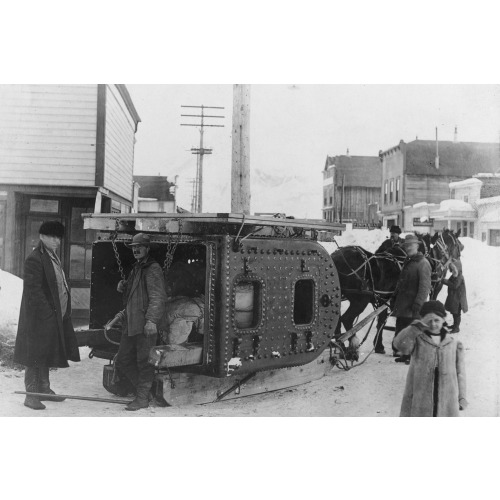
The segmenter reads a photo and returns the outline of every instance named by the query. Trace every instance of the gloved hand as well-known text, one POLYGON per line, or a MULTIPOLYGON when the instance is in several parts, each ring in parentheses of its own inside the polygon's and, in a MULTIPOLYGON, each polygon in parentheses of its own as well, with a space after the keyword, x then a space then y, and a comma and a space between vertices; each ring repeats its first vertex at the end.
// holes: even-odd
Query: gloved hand
POLYGON ((144 334, 148 336, 155 335, 157 334, 157 329, 156 324, 148 320, 145 325, 144 328, 144 334))
POLYGON ((125 289, 125 280, 120 280, 117 286, 117 290, 119 293, 123 293, 125 289))
POLYGON ((468 405, 468 403, 466 399, 464 398, 460 398, 459 401, 459 408, 460 410, 464 410, 467 409, 468 405))
POLYGON ((421 305, 416 303, 414 303, 412 307, 412 318, 419 318, 420 316, 421 305))

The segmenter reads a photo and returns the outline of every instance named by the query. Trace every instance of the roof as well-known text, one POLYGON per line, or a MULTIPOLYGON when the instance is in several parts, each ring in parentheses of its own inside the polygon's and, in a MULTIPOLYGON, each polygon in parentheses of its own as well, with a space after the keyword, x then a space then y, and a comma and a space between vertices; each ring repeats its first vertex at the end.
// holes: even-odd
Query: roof
POLYGON ((500 169, 500 143, 494 143, 438 141, 439 163, 439 169, 435 169, 436 141, 428 140, 415 140, 405 145, 406 153, 406 174, 415 175, 444 176, 469 177, 478 173, 494 173, 500 169))
POLYGON ((481 185, 483 184, 479 179, 475 178, 470 178, 463 180, 449 183, 449 187, 452 189, 457 188, 470 186, 475 185, 481 185))
POLYGON ((124 100, 125 104, 131 115, 135 123, 135 127, 137 132, 137 125, 141 120, 134 105, 128 90, 124 84, 115 84, 122 97, 124 100))
MULTIPOLYGON (((341 176, 345 175, 345 186, 353 186, 373 188, 380 188, 382 181, 382 164, 378 156, 353 156, 341 155, 339 156, 327 156, 324 170, 327 170, 330 166, 335 166, 338 175, 341 176)), ((338 177, 340 180, 342 177, 338 177)))
POLYGON ((138 176, 134 175, 132 179, 140 185, 138 194, 140 198, 147 198, 162 201, 175 201, 175 196, 169 192, 174 183, 168 181, 167 176, 138 176))

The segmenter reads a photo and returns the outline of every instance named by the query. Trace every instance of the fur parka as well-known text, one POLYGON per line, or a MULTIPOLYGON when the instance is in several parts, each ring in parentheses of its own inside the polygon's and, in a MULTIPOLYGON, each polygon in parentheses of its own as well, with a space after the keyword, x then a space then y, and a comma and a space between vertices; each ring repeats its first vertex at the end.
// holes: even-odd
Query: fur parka
MULTIPOLYGON (((14 355, 14 362, 30 367, 69 367, 67 360, 80 361, 78 346, 70 315, 64 318, 61 309, 56 277, 51 259, 41 241, 27 258, 24 265, 23 286, 23 292, 14 355)), ((68 296, 68 307, 71 308, 71 297, 68 296)))
POLYGON ((411 355, 411 360, 408 372, 400 413, 400 417, 432 417, 436 406, 436 417, 458 417, 460 404, 466 405, 466 379, 465 374, 464 351, 462 343, 449 336, 445 336, 440 344, 435 344, 429 335, 425 334, 426 325, 417 319, 408 327, 402 330, 394 340, 394 347, 404 355, 411 355), (437 370, 437 381, 435 378, 437 370))

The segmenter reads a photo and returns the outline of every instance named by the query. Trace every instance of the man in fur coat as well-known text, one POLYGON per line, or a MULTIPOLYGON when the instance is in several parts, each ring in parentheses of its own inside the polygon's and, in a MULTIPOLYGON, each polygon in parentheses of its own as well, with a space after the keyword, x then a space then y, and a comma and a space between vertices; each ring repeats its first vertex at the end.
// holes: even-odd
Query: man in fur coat
MULTIPOLYGON (((71 299, 70 290, 57 252, 64 234, 64 226, 58 221, 46 221, 39 227, 40 242, 26 260, 24 266, 24 285, 14 355, 14 361, 25 366, 25 392, 55 394, 50 387, 49 374, 49 367, 65 368, 69 366, 67 360, 80 361, 78 346, 71 319, 71 299)), ((45 398, 26 396, 24 405, 35 410, 42 410, 46 408, 42 402, 45 398)), ((53 397, 45 399, 54 402, 62 402, 64 398, 53 397)))

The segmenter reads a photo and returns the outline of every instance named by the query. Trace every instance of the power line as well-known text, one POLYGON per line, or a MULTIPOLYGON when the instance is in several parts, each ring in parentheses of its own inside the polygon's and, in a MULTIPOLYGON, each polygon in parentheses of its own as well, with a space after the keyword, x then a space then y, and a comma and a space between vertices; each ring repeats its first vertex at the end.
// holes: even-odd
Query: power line
POLYGON ((185 114, 181 114, 182 117, 200 118, 200 123, 181 123, 181 126, 194 126, 200 128, 200 144, 199 148, 191 148, 191 153, 197 155, 197 159, 196 178, 193 182, 192 212, 198 213, 202 213, 203 189, 203 157, 207 154, 212 154, 212 148, 203 148, 203 143, 204 127, 224 127, 224 125, 212 124, 205 123, 204 118, 225 118, 224 116, 218 115, 206 115, 204 112, 205 109, 225 109, 224 107, 210 106, 205 106, 181 105, 181 108, 192 108, 201 109, 201 115, 185 114))

